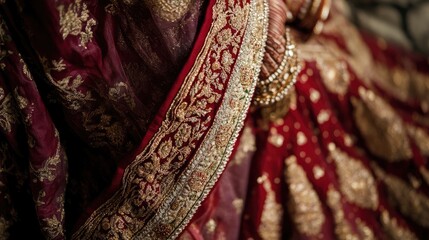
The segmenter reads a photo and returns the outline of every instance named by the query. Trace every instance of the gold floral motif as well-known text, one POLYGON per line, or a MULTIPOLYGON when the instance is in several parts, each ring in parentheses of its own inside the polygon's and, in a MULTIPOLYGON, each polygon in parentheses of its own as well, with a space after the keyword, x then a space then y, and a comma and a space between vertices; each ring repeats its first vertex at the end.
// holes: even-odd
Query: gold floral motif
POLYGON ((190 6, 193 1, 194 0, 145 0, 145 1, 155 12, 157 16, 165 20, 170 22, 174 22, 182 18, 188 11, 190 6))
POLYGON ((63 59, 53 60, 50 64, 46 58, 41 58, 42 63, 47 77, 50 83, 54 85, 57 88, 59 96, 61 97, 63 101, 65 106, 73 110, 79 110, 81 107, 83 105, 89 101, 94 101, 89 91, 85 93, 79 91, 79 87, 83 84, 83 80, 81 75, 72 76, 68 76, 60 80, 57 80, 52 77, 52 71, 60 72, 66 69, 66 66, 63 59))
POLYGON ((408 229, 404 227, 399 225, 396 219, 390 216, 389 211, 388 213, 385 209, 382 213, 381 218, 382 225, 384 230, 392 240, 416 240, 418 239, 413 232, 412 232, 408 229))
POLYGON ((127 104, 130 109, 134 109, 135 108, 135 104, 132 93, 129 89, 128 85, 123 82, 119 82, 114 85, 114 87, 109 88, 108 94, 110 99, 116 102, 118 102, 122 100, 127 104))
POLYGON ((96 147, 114 146, 117 147, 126 145, 125 127, 129 124, 125 121, 121 123, 115 119, 109 114, 106 114, 107 110, 104 105, 100 105, 92 111, 82 111, 82 125, 89 134, 89 138, 91 146, 96 147))
POLYGON ((58 217, 54 215, 50 218, 44 219, 41 220, 44 222, 45 227, 43 227, 43 232, 48 235, 46 235, 47 239, 53 239, 59 236, 64 236, 64 233, 61 221, 57 218, 58 217))
POLYGON ((28 100, 22 96, 18 93, 18 88, 15 88, 14 92, 14 96, 18 106, 21 110, 27 107, 28 103, 28 100))
POLYGON ((38 181, 41 182, 47 181, 51 182, 55 179, 58 165, 61 161, 61 149, 60 144, 58 144, 55 153, 45 161, 44 162, 44 166, 38 168, 34 168, 31 164, 30 167, 32 173, 36 176, 38 181))
POLYGON ((32 76, 29 70, 27 65, 21 57, 20 59, 20 63, 22 63, 22 71, 26 77, 30 80, 33 80, 32 76))
POLYGON ((16 109, 12 94, 10 93, 6 94, 4 89, 0 87, 0 126, 3 130, 7 132, 11 132, 12 130, 12 126, 18 122, 19 118, 17 109, 16 109))
POLYGON ((285 171, 285 177, 290 193, 289 203, 291 207, 289 208, 293 217, 295 223, 299 232, 307 236, 316 236, 320 233, 325 220, 325 216, 323 212, 320 200, 316 192, 313 188, 310 181, 308 179, 304 170, 297 164, 295 155, 286 159, 285 163, 287 167, 285 171))
POLYGON ((57 8, 60 18, 59 22, 60 30, 63 39, 66 39, 69 35, 74 36, 79 36, 80 41, 79 46, 86 48, 88 42, 92 41, 93 36, 92 27, 96 25, 95 19, 91 17, 86 3, 82 3, 82 0, 77 0, 73 3, 70 3, 67 8, 63 5, 59 5, 57 8))
POLYGON ((386 173, 379 167, 375 163, 372 166, 378 178, 379 178, 384 182, 390 196, 402 213, 410 218, 420 225, 424 227, 429 227, 429 198, 422 193, 418 192, 411 187, 402 180, 392 175, 386 173))
POLYGON ((263 239, 270 240, 281 239, 282 231, 282 227, 283 209, 282 205, 278 203, 276 199, 276 195, 272 188, 272 186, 267 173, 265 173, 260 177, 258 179, 258 183, 261 184, 266 192, 266 195, 264 203, 260 220, 260 224, 258 228, 258 232, 262 240, 263 239))
POLYGON ((329 144, 330 157, 335 161, 337 168, 337 173, 339 177, 340 189, 348 201, 357 205, 363 208, 367 208, 375 210, 378 206, 378 195, 376 183, 369 169, 366 168, 360 161, 349 156, 338 148, 332 143, 329 144))
POLYGON ((365 140, 366 145, 371 152, 377 156, 389 161, 397 161, 411 159, 412 154, 407 134, 407 130, 404 124, 400 118, 395 112, 394 109, 381 98, 374 93, 373 91, 360 87, 358 91, 362 101, 355 99, 351 99, 355 109, 354 112, 354 117, 357 125, 361 133, 365 140))
POLYGON ((332 209, 334 217, 335 225, 335 231, 336 235, 339 240, 358 240, 360 239, 358 235, 352 231, 352 226, 351 228, 350 224, 347 219, 345 219, 343 207, 342 206, 341 197, 340 193, 336 190, 334 188, 330 187, 327 194, 327 200, 328 206, 332 209))
POLYGON ((201 202, 207 195, 222 171, 232 151, 235 141, 242 126, 250 103, 263 55, 264 42, 260 40, 265 38, 267 27, 267 6, 261 1, 244 2, 240 4, 236 2, 217 1, 213 8, 213 22, 198 57, 179 90, 158 130, 145 148, 126 169, 122 181, 123 185, 108 201, 92 214, 83 227, 74 234, 73 238, 91 237, 110 238, 142 237, 167 239, 176 237, 184 228, 201 202), (172 141, 174 150, 167 155, 159 146, 173 137, 183 123, 191 125, 193 129, 188 143, 180 147, 172 141), (218 42, 218 35, 223 30, 229 28, 228 19, 242 11, 249 11, 245 16, 243 28, 232 32, 228 42, 218 42), (222 61, 222 57, 227 50, 236 62, 228 67, 229 61, 222 61), (108 231, 101 228, 102 222, 108 220, 110 224, 102 224, 109 227, 108 231), (242 79, 252 79, 251 84, 245 81, 246 85, 242 85, 242 79), (215 63, 220 63, 220 68, 215 67, 215 63), (117 225, 112 221, 119 218, 117 225))

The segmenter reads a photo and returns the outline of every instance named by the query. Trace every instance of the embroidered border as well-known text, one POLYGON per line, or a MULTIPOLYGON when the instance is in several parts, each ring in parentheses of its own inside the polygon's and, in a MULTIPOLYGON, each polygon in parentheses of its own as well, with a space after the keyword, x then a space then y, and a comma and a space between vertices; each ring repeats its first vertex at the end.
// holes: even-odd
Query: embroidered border
POLYGON ((123 186, 108 201, 97 209, 80 229, 74 234, 72 238, 100 238, 113 237, 128 238, 142 236, 146 238, 174 238, 182 231, 221 174, 231 153, 234 143, 243 124, 253 93, 262 60, 264 45, 266 39, 268 6, 264 0, 237 2, 217 1, 214 6, 212 25, 204 45, 192 69, 184 81, 158 131, 141 154, 127 167, 122 180, 123 186), (214 106, 222 99, 217 114, 214 106), (190 164, 179 174, 186 161, 190 164), (193 158, 190 153, 197 149, 193 158), (232 55, 237 55, 235 64, 232 55), (221 92, 226 88, 223 98, 221 92), (214 122, 210 128, 210 121, 214 122), (196 145, 202 141, 201 146, 196 145))

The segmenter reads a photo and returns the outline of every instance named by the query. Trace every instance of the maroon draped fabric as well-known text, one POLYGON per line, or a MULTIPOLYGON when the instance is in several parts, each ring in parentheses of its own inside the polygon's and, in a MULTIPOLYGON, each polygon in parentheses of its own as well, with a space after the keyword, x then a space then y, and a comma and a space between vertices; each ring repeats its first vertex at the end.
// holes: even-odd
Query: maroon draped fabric
POLYGON ((1 170, 2 205, 1 230, 4 236, 17 237, 22 234, 41 234, 41 230, 49 238, 63 238, 66 230, 69 236, 73 227, 84 209, 109 185, 118 164, 138 145, 185 61, 193 44, 197 32, 199 19, 203 12, 202 1, 193 1, 174 16, 158 14, 158 7, 145 2, 113 1, 9 1, 1 4, 1 59, 2 73, 0 81, 2 157, 1 170), (21 229, 29 229, 23 233, 21 229))
POLYGON ((321 34, 297 45, 301 68, 295 88, 284 100, 290 109, 287 114, 270 123, 252 109, 248 111, 245 122, 240 111, 247 112, 261 60, 266 33, 265 1, 210 1, 64 0, 44 1, 0 1, 0 239, 19 239, 31 236, 35 239, 96 238, 139 238, 150 227, 150 237, 161 239, 177 235, 184 227, 180 239, 421 239, 427 236, 429 227, 429 99, 428 58, 411 54, 358 31, 344 17, 343 1, 336 1, 334 10, 321 34))

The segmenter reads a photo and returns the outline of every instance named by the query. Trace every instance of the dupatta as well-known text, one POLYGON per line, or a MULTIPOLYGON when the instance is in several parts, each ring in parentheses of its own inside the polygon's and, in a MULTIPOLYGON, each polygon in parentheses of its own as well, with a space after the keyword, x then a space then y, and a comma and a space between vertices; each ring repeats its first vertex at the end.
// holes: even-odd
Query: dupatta
MULTIPOLYGON (((181 232, 217 181, 229 159, 249 108, 261 63, 267 29, 267 3, 261 0, 233 1, 208 1, 204 18, 188 59, 167 93, 167 84, 154 88, 166 92, 165 99, 156 110, 152 121, 145 125, 144 120, 134 120, 128 116, 142 119, 145 115, 144 101, 136 95, 145 91, 144 83, 128 80, 131 74, 125 74, 124 55, 132 58, 130 52, 120 53, 117 46, 136 43, 123 36, 113 45, 109 45, 115 33, 107 28, 114 23, 114 17, 128 2, 95 3, 77 0, 54 3, 47 2, 36 8, 28 10, 23 3, 2 2, 1 17, 2 74, 0 100, 1 104, 2 162, 1 188, 6 196, 2 202, 1 220, 6 238, 9 230, 16 232, 17 215, 28 215, 27 224, 37 233, 38 221, 45 237, 51 239, 61 239, 71 234, 74 239, 88 238, 105 239, 144 237, 161 239, 174 238, 181 232), (106 174, 104 181, 106 188, 93 195, 85 206, 80 206, 84 213, 63 210, 79 197, 70 193, 73 183, 70 178, 75 177, 87 184, 91 184, 91 173, 78 175, 90 167, 95 173, 106 174), (34 21, 49 9, 54 15, 34 21), (35 206, 35 210, 26 213, 20 206, 35 206), (75 225, 73 232, 65 232, 66 226, 75 225), (72 161, 80 157, 88 157, 73 165, 72 161), (16 191, 10 187, 16 182, 20 183, 16 191), (41 26, 54 26, 51 28, 36 28, 41 26), (67 214, 75 216, 67 220, 67 214), (25 191, 28 186, 32 194, 25 191), (67 176, 74 171, 74 177, 67 176)), ((159 48, 154 56, 144 49, 133 49, 151 63, 158 60, 158 64, 148 64, 152 75, 140 81, 147 83, 158 77, 162 79, 162 60, 169 56, 178 61, 185 54, 159 48)), ((147 1, 151 13, 159 16, 168 22, 172 22, 186 15, 186 9, 192 5, 189 1, 172 10, 157 2, 147 1)), ((136 34, 137 40, 146 40, 145 36, 136 34)), ((181 43, 172 41, 169 46, 181 43)), ((147 47, 155 46, 152 41, 147 47)))

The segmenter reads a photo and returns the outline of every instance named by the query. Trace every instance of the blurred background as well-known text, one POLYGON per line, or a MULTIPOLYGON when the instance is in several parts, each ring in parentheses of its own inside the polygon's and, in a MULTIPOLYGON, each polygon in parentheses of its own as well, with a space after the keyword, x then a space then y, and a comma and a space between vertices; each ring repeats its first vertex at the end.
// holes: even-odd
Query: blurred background
POLYGON ((429 55, 429 0, 349 0, 350 10, 350 16, 359 27, 409 49, 429 55))

